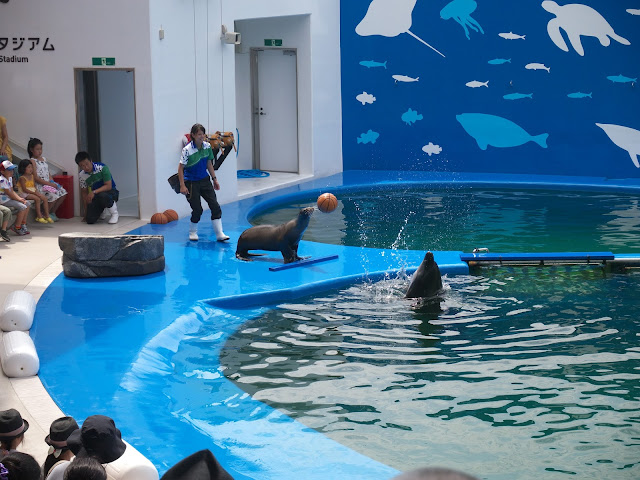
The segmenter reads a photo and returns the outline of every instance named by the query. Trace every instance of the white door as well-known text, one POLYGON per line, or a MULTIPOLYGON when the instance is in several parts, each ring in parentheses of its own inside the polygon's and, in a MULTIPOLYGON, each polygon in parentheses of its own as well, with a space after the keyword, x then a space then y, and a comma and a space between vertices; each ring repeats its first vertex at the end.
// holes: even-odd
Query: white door
POLYGON ((254 139, 256 143, 257 165, 259 169, 267 171, 290 172, 299 173, 298 157, 297 72, 297 60, 296 51, 292 49, 268 49, 257 51, 257 93, 254 105, 255 128, 254 139))

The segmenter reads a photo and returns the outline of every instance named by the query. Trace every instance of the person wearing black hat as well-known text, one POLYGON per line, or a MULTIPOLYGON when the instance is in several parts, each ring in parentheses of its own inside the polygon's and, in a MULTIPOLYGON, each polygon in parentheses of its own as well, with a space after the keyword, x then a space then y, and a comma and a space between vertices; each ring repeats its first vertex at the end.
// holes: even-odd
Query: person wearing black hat
POLYGON ((67 442, 69 446, 77 458, 82 458, 91 457, 96 459, 102 464, 110 463, 121 457, 125 453, 126 445, 121 439, 121 432, 116 427, 113 419, 102 415, 94 415, 87 418, 83 424, 81 429, 75 431, 68 437, 67 442))
POLYGON ((45 442, 50 445, 48 455, 42 467, 44 478, 48 476, 53 467, 63 462, 69 462, 74 456, 72 452, 67 444, 67 440, 71 433, 79 429, 76 421, 71 417, 66 416, 55 420, 51 423, 49 435, 45 438, 45 442))
POLYGON ((0 411, 0 458, 15 450, 22 441, 24 437, 24 433, 29 429, 29 423, 21 417, 20 413, 14 409, 8 409, 10 410, 0 411))
POLYGON ((233 480, 233 477, 222 467, 214 456, 211 451, 205 449, 197 452, 187 457, 180 461, 172 467, 162 476, 160 480, 233 480))

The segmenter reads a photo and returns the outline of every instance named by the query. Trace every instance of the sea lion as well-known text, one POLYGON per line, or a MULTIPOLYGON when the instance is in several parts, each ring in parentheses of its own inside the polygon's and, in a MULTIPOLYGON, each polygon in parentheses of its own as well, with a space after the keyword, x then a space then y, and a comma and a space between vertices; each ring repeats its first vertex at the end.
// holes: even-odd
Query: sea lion
POLYGON ((404 298, 427 298, 436 296, 443 287, 442 280, 439 268, 434 259, 433 253, 428 250, 422 262, 412 277, 409 287, 404 298))
POLYGON ((260 225, 252 227, 242 232, 238 240, 236 252, 236 257, 241 260, 250 261, 249 255, 249 250, 255 250, 278 251, 282 253, 285 264, 303 259, 303 257, 299 257, 297 253, 299 243, 309 223, 311 217, 314 211, 314 206, 301 209, 297 217, 283 224, 277 225, 260 225))

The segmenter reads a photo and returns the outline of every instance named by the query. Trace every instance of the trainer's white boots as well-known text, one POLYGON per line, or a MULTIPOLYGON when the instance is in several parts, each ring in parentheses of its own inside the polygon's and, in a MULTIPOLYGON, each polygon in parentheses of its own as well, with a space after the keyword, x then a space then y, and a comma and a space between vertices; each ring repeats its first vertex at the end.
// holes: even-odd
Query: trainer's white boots
POLYGON ((224 241, 229 240, 230 237, 226 235, 223 231, 222 226, 221 219, 214 219, 213 221, 212 219, 212 224, 216 237, 217 241, 221 242, 224 241))
POLYGON ((198 224, 196 223, 191 222, 190 224, 189 233, 189 239, 192 241, 198 241, 199 239, 197 231, 198 229, 198 224))
POLYGON ((114 224, 118 222, 119 216, 116 202, 114 202, 112 206, 107 209, 110 215, 111 215, 108 221, 109 224, 114 224))

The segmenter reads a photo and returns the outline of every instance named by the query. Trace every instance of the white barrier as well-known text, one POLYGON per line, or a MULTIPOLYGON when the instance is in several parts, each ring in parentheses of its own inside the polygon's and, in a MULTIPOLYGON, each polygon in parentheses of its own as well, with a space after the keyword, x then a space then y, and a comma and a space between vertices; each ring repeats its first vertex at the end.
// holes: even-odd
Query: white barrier
POLYGON ((19 331, 13 331, 2 333, 2 342, 0 346, 0 362, 5 375, 10 378, 26 377, 37 375, 39 368, 39 359, 33 342, 27 332, 19 331))
POLYGON ((159 475, 157 470, 150 460, 143 455, 136 449, 126 442, 127 448, 121 457, 110 463, 104 465, 107 475, 108 480, 159 480, 159 475))
POLYGON ((14 331, 26 331, 30 329, 32 325, 36 306, 36 302, 31 294, 24 290, 18 290, 10 293, 5 299, 0 316, 0 329, 7 332, 14 331))

